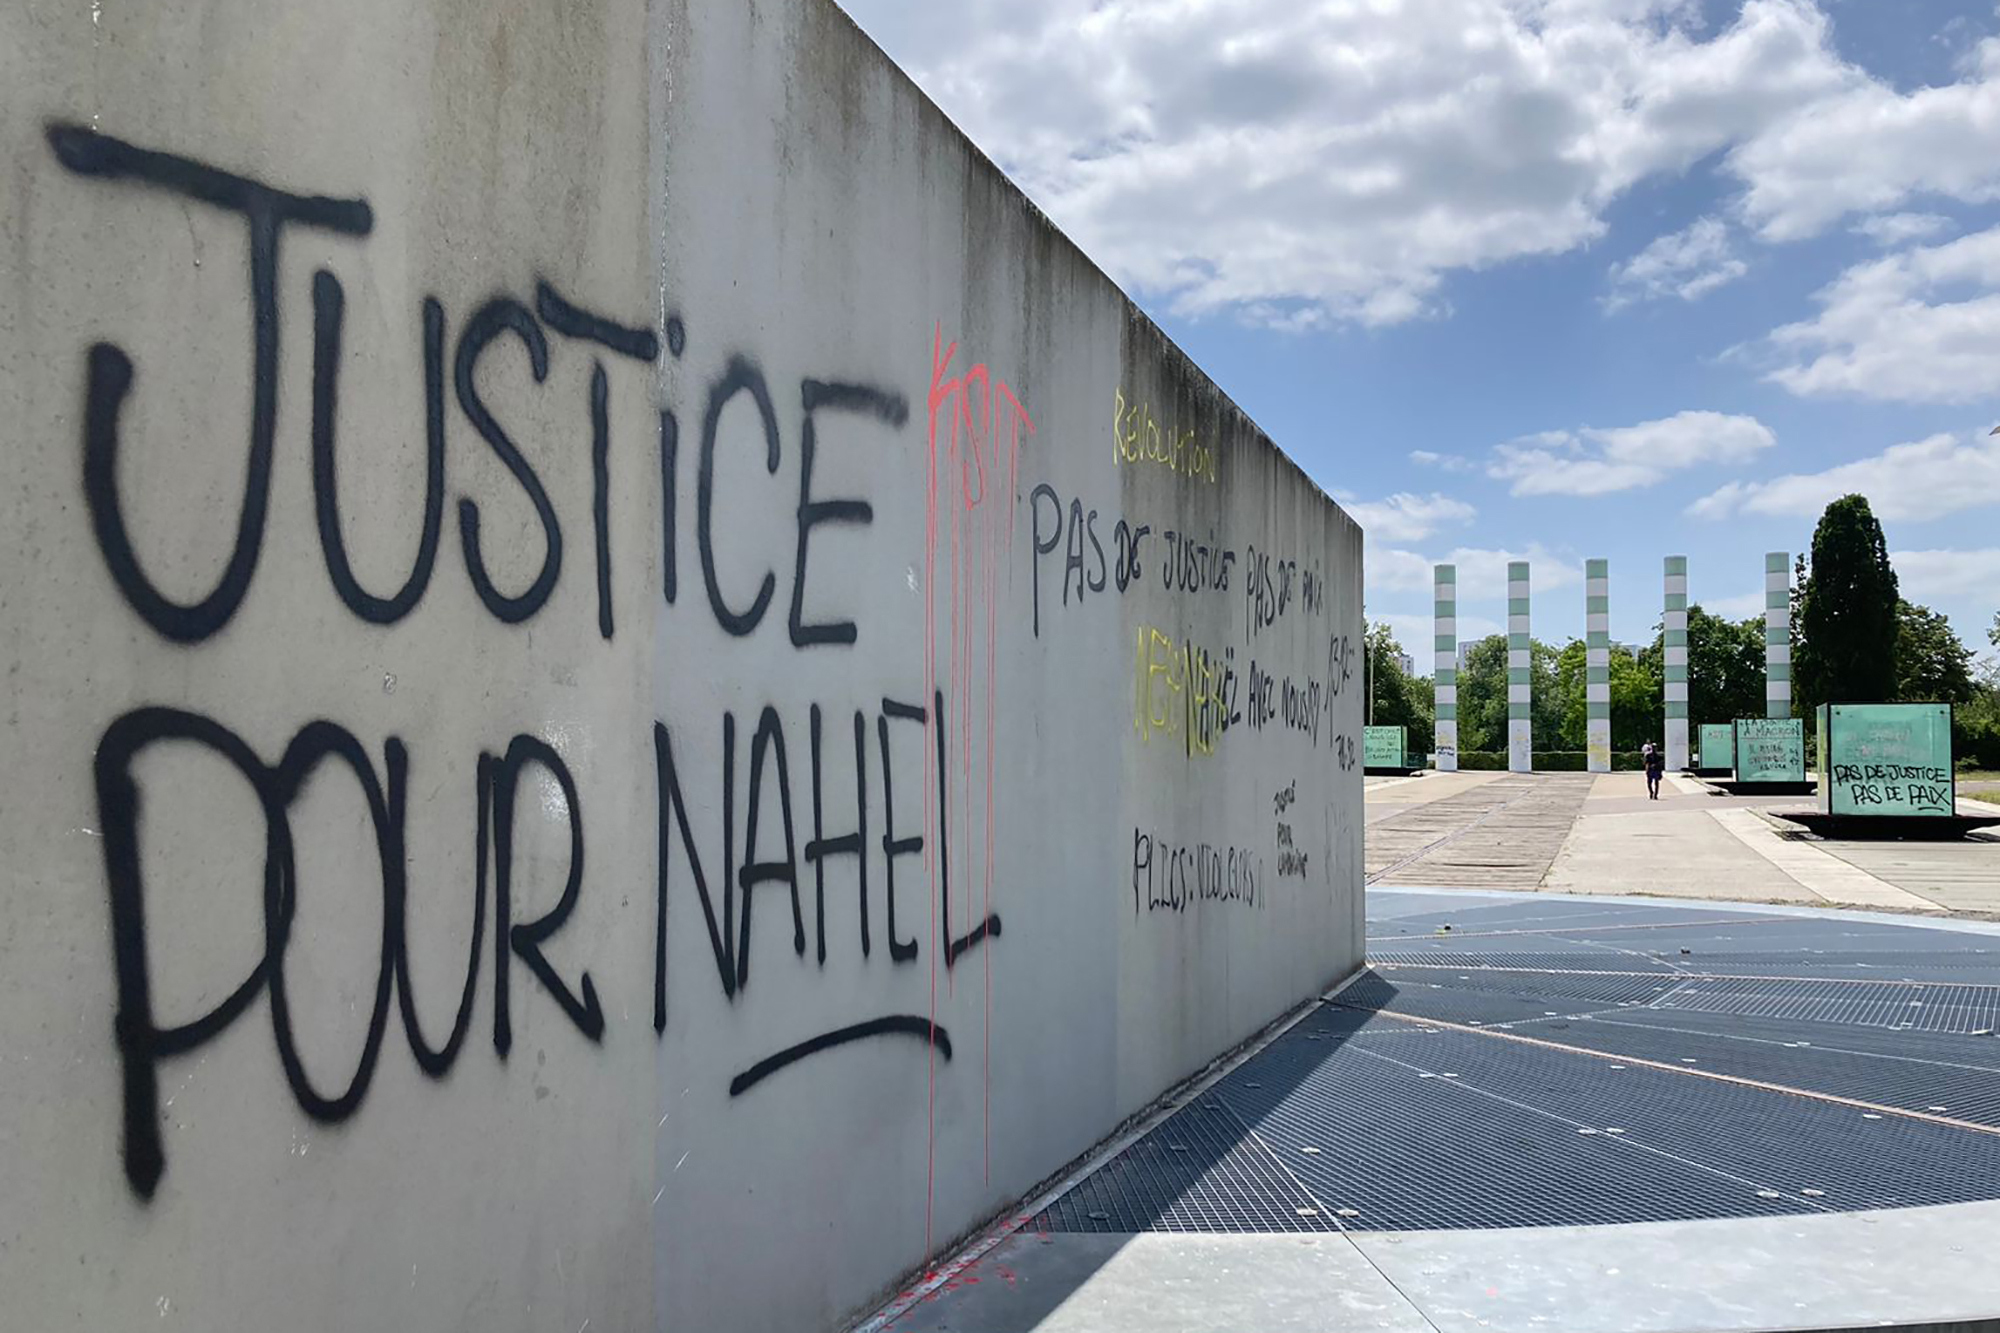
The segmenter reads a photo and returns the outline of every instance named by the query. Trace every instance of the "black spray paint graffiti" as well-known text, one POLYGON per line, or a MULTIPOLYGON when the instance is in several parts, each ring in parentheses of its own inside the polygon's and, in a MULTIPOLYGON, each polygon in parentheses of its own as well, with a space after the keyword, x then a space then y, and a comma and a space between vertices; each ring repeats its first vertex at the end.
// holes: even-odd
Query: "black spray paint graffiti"
POLYGON ((1257 883, 1262 873, 1262 858, 1245 848, 1200 842, 1191 844, 1172 841, 1163 834, 1134 827, 1132 890, 1135 915, 1160 911, 1184 913, 1204 902, 1232 903, 1254 908, 1260 905, 1257 883))
POLYGON ((53 125, 46 135, 60 163, 77 174, 145 182, 244 215, 248 231, 252 330, 253 399, 244 497, 231 556, 214 590, 194 604, 176 603, 160 592, 139 566, 124 522, 117 485, 118 415, 135 376, 131 359, 113 343, 98 343, 89 350, 84 425, 84 488, 97 538, 115 582, 134 609, 163 636, 179 642, 196 642, 217 632, 242 603, 256 566, 267 510, 277 407, 278 321, 277 278, 280 235, 292 223, 352 235, 366 235, 373 229, 372 213, 365 201, 293 195, 183 158, 141 149, 75 125, 53 125))
MULTIPOLYGON (((1066 507, 1056 488, 1042 482, 1030 494, 1033 629, 1038 638, 1042 630, 1043 562, 1061 550, 1061 606, 1079 605, 1113 585, 1120 594, 1143 579, 1143 542, 1154 530, 1152 524, 1132 524, 1122 517, 1101 521, 1099 511, 1072 497, 1066 507)), ((1246 640, 1253 640, 1295 607, 1312 617, 1323 612, 1325 581, 1317 568, 1258 552, 1253 545, 1242 553, 1246 572, 1244 606, 1246 640)), ((1167 550, 1158 571, 1162 587, 1171 593, 1229 593, 1239 554, 1221 542, 1213 528, 1205 536, 1168 528, 1160 534, 1167 550)))
MULTIPOLYGON (((132 1188, 150 1198, 165 1168, 158 1099, 159 1062, 200 1047, 267 995, 280 1062, 296 1101, 313 1118, 338 1122, 356 1113, 374 1076, 395 994, 412 1055, 426 1075, 441 1079, 455 1064, 470 1033, 484 945, 488 864, 493 870, 495 1051, 504 1060, 512 1045, 511 969, 519 961, 588 1040, 602 1041, 606 1011, 588 970, 567 981, 542 951, 573 914, 586 887, 583 816, 577 784, 554 747, 525 734, 477 762, 474 910, 463 988, 449 1036, 434 1047, 417 1019, 404 926, 406 793, 410 758, 400 739, 385 740, 380 767, 356 738, 333 722, 308 723, 272 766, 220 721, 168 708, 141 708, 111 723, 95 756, 117 974, 116 1040, 124 1070, 124 1158, 132 1188), (133 762, 153 745, 206 748, 233 766, 257 796, 264 828, 263 955, 224 1000, 190 1023, 158 1026, 147 958, 147 899, 139 853, 144 808, 133 762), (374 836, 384 924, 367 1037, 353 1074, 333 1093, 316 1085, 298 1055, 284 966, 299 890, 289 811, 309 777, 330 758, 349 768, 364 795, 374 836), (532 767, 561 793, 570 840, 568 872, 555 906, 534 920, 514 920, 516 788, 532 767)), ((340 509, 339 396, 346 299, 340 280, 325 268, 312 275, 311 475, 316 529, 332 590, 362 623, 393 625, 418 607, 435 572, 446 507, 447 395, 537 513, 542 558, 524 590, 501 589, 484 560, 478 502, 460 495, 455 506, 466 577, 488 613, 504 625, 531 621, 560 590, 565 525, 529 452, 481 396, 480 371, 494 349, 518 343, 534 383, 546 383, 558 337, 592 352, 586 402, 597 623, 603 640, 615 636, 609 503, 614 459, 609 362, 657 363, 663 337, 576 305, 547 282, 536 282, 533 306, 501 292, 478 306, 453 338, 444 303, 431 296, 421 302, 424 502, 409 575, 386 594, 364 588, 353 567, 340 509)), ((176 155, 139 148, 79 126, 56 124, 45 131, 57 161, 76 175, 149 187, 243 215, 248 234, 252 404, 243 494, 225 567, 208 595, 183 604, 158 591, 129 541, 129 498, 117 489, 120 416, 139 376, 130 356, 108 341, 90 348, 84 363, 83 491, 102 557, 121 596, 150 627, 172 643, 197 645, 227 628, 248 596, 266 537, 281 383, 279 240, 294 226, 366 238, 375 222, 367 201, 295 194, 176 155)), ((765 708, 749 740, 747 805, 740 870, 735 839, 735 718, 725 715, 723 920, 719 925, 683 803, 668 728, 658 724, 660 877, 654 987, 656 1029, 664 1030, 668 857, 676 830, 690 863, 726 995, 739 998, 748 986, 753 898, 777 892, 789 901, 794 953, 805 952, 801 873, 785 730, 776 710, 765 708)), ((898 933, 897 863, 935 850, 938 945, 947 968, 1002 931, 997 912, 955 934, 949 888, 946 734, 941 693, 928 708, 884 699, 876 724, 882 772, 885 927, 892 963, 917 959, 922 932, 898 933), (898 833, 892 785, 891 721, 936 737, 937 817, 934 827, 898 833)), ((797 499, 783 518, 793 537, 787 639, 795 649, 856 644, 860 628, 810 596, 809 557, 815 532, 874 522, 867 499, 814 492, 823 415, 845 414, 899 431, 909 422, 906 397, 874 386, 800 379, 797 499)), ((739 400, 754 414, 769 474, 783 459, 778 400, 755 362, 736 355, 707 386, 695 452, 694 538, 709 612, 734 637, 754 634, 780 594, 777 568, 762 570, 747 599, 716 553, 717 457, 725 411, 739 400)), ((821 710, 811 708, 812 836, 802 852, 813 871, 817 954, 824 962, 827 862, 855 857, 864 957, 871 951, 866 717, 854 713, 857 819, 851 834, 826 830, 821 710)), ((914 1035, 949 1059, 951 1038, 931 1019, 895 1014, 837 1028, 762 1059, 731 1080, 734 1095, 807 1055, 875 1036, 914 1035)), ((675 411, 658 410, 663 600, 678 597, 680 423, 675 411)), ((664 320, 664 349, 676 359, 686 352, 686 325, 672 314, 664 320)))
POLYGON ((137 709, 113 721, 96 752, 95 773, 110 902, 118 1001, 114 1029, 123 1068, 125 1169, 133 1189, 150 1198, 164 1169, 158 1098, 159 1061, 192 1051, 215 1037, 267 991, 279 1060, 299 1107, 316 1120, 335 1123, 352 1116, 366 1094, 384 1040, 391 991, 398 993, 404 1030, 419 1067, 434 1079, 447 1073, 467 1038, 480 962, 489 845, 493 851, 495 924, 494 1048, 504 1059, 511 1045, 510 963, 518 957, 586 1038, 601 1041, 605 1017, 590 974, 584 971, 574 992, 548 961, 541 947, 560 930, 576 906, 584 874, 582 812, 574 782, 556 750, 535 737, 515 736, 504 756, 480 755, 475 797, 478 813, 473 925, 463 990, 450 1035, 440 1048, 428 1043, 415 1012, 405 935, 407 751, 395 737, 384 743, 382 772, 355 736, 330 721, 312 721, 297 733, 276 765, 267 765, 233 731, 199 714, 158 707, 137 709), (261 959, 215 1008, 188 1023, 162 1029, 155 1018, 147 945, 148 900, 139 851, 145 803, 132 771, 136 758, 155 745, 172 743, 200 745, 233 766, 256 795, 262 814, 265 847, 262 902, 264 949, 261 959), (297 1054, 284 963, 300 890, 288 811, 308 779, 328 760, 347 766, 368 802, 384 921, 374 997, 361 1057, 344 1090, 329 1095, 312 1084, 297 1054), (534 921, 512 921, 515 788, 530 765, 548 772, 562 790, 570 828, 571 862, 557 905, 534 921))
POLYGON ((1107 554, 1104 530, 1099 528, 1099 512, 1094 507, 1086 511, 1081 499, 1072 498, 1066 512, 1060 496, 1050 484, 1038 484, 1030 494, 1033 630, 1038 638, 1041 630, 1042 558, 1064 547, 1064 563, 1060 583, 1063 606, 1083 604, 1088 594, 1102 593, 1111 585, 1121 594, 1142 580, 1141 552, 1151 525, 1132 526, 1122 517, 1108 525, 1111 548, 1107 554), (1086 542, 1091 550, 1086 558, 1086 542))
POLYGON ((1881 807, 1948 815, 1955 813, 1953 776, 1947 769, 1935 766, 1894 763, 1832 764, 1831 782, 1846 789, 1847 801, 1857 809, 1881 807))
MULTIPOLYGON (((59 163, 81 176, 134 182, 242 214, 248 230, 252 405, 244 488, 229 557, 212 592, 186 605, 162 594, 139 563, 117 482, 121 415, 139 374, 130 357, 114 343, 98 343, 87 352, 82 433, 84 492, 99 547, 120 595, 156 632, 176 643, 202 643, 228 626, 249 592, 263 547, 272 480, 280 389, 278 257, 281 238, 291 225, 366 237, 375 221, 367 201, 294 194, 184 157, 143 149, 77 125, 55 124, 45 133, 59 163)), ((506 340, 519 342, 535 384, 546 382, 552 355, 544 325, 564 338, 649 366, 659 358, 659 336, 579 307, 540 281, 533 308, 503 293, 485 302, 465 321, 449 358, 452 392, 461 414, 529 500, 543 532, 543 559, 527 588, 513 593, 496 586, 482 551, 480 506, 468 495, 456 502, 463 564, 482 605, 500 623, 521 624, 541 613, 559 588, 565 553, 563 524, 539 472, 478 391, 477 374, 485 357, 506 340)), ((422 301, 426 481, 422 524, 410 574, 397 591, 384 597, 362 587, 352 568, 339 507, 337 431, 345 298, 339 279, 324 269, 314 274, 311 446, 315 520, 329 580, 345 607, 366 624, 395 624, 418 606, 434 573, 445 502, 447 314, 435 297, 422 301)), ((794 553, 788 632, 793 647, 853 645, 859 634, 852 620, 807 620, 808 553, 814 528, 872 523, 872 507, 859 497, 817 497, 812 490, 819 413, 853 413, 901 430, 909 420, 906 397, 880 388, 807 379, 800 381, 800 493, 791 515, 794 553)), ((776 473, 782 456, 778 410, 761 370, 737 356, 708 387, 697 456, 695 538, 709 605, 718 624, 737 637, 754 633, 776 593, 776 572, 766 571, 748 604, 734 604, 723 592, 714 540, 715 458, 723 412, 738 396, 747 396, 761 429, 767 470, 776 473)), ((592 356, 588 403, 597 620, 602 638, 614 636, 609 500, 614 452, 609 414, 610 382, 604 359, 592 356)), ((660 410, 659 432, 664 600, 677 599, 679 419, 671 409, 660 410)), ((678 315, 665 323, 666 351, 682 357, 688 334, 678 315)))
MULTIPOLYGON (((585 883, 584 819, 578 787, 558 752, 541 738, 516 735, 502 755, 481 754, 477 765, 474 907, 464 984, 449 1036, 437 1047, 426 1037, 415 1009, 406 934, 408 752, 400 740, 386 740, 380 767, 355 736, 331 721, 316 721, 299 730, 276 765, 266 765, 234 731, 201 715, 168 708, 141 708, 116 719, 98 747, 95 769, 111 910, 118 1002, 114 1028, 124 1072, 124 1155, 128 1179, 137 1193, 150 1198, 165 1167, 157 1084, 159 1063, 201 1047, 267 994, 280 1063, 300 1109, 319 1121, 339 1122, 356 1113, 370 1085, 385 1037, 392 991, 397 996, 405 1035, 420 1069, 437 1079, 452 1069, 468 1036, 481 963, 489 854, 493 873, 493 1048, 503 1060, 512 1049, 512 964, 519 961, 586 1039, 602 1041, 606 1011, 587 968, 572 984, 558 973, 543 950, 576 911, 585 883), (231 764, 256 796, 262 815, 264 952, 255 966, 206 1015, 167 1029, 156 1022, 148 955, 148 897, 139 852, 145 807, 133 765, 152 746, 199 745, 231 764), (376 982, 362 1054, 344 1089, 329 1094, 315 1085, 298 1057, 284 964, 300 891, 289 811, 309 778, 329 760, 345 765, 360 787, 369 812, 384 920, 376 982), (516 793, 528 769, 542 770, 561 793, 569 840, 568 872, 555 905, 534 920, 514 921, 516 793)), ((751 739, 741 863, 735 823, 737 728, 734 715, 724 714, 721 918, 689 820, 670 732, 657 723, 660 867, 656 906, 654 1027, 663 1032, 666 1018, 666 928, 675 842, 693 880, 724 994, 738 999, 749 986, 754 890, 779 886, 789 899, 792 949, 803 959, 806 949, 799 852, 783 726, 775 710, 766 708, 751 739), (782 854, 760 856, 760 823, 781 833, 782 854)), ((934 727, 940 788, 933 831, 897 834, 890 722, 913 722, 920 739, 929 715, 920 707, 884 699, 876 719, 881 761, 885 929, 893 964, 913 963, 922 951, 921 934, 899 935, 896 862, 921 855, 934 832, 940 867, 948 866, 950 802, 943 798, 945 730, 934 727)), ((863 957, 870 953, 867 747, 856 744, 856 831, 830 835, 825 825, 817 706, 813 710, 812 835, 803 852, 815 871, 814 917, 821 964, 825 959, 825 864, 832 856, 854 856, 863 957)), ((884 1035, 919 1035, 949 1060, 950 1036, 931 1019, 894 1014, 835 1029, 764 1058, 731 1080, 736 1095, 792 1062, 853 1041, 884 1035)), ((948 871, 937 886, 939 953, 949 968, 1004 929, 994 912, 962 932, 952 921, 948 871)), ((853 733, 862 742, 866 719, 856 712, 853 733)))
POLYGON ((1227 592, 1237 553, 1219 545, 1212 530, 1204 541, 1193 534, 1184 534, 1170 529, 1164 533, 1167 551, 1162 577, 1164 585, 1171 591, 1192 592, 1208 591, 1227 592))
POLYGON ((1307 874, 1309 854, 1297 846, 1292 823, 1287 813, 1297 801, 1297 780, 1295 779, 1273 797, 1274 814, 1278 817, 1276 832, 1278 851, 1277 875, 1282 879, 1288 876, 1303 877, 1307 874))
MULTIPOLYGON (((661 1032, 666 1024, 666 923, 674 863, 684 864, 695 889, 722 993, 735 1001, 749 986, 752 909, 758 885, 782 886, 789 906, 792 952, 802 959, 808 951, 804 901, 784 726, 776 709, 764 709, 749 747, 748 791, 740 868, 736 857, 737 724, 733 714, 724 713, 721 774, 723 822, 719 915, 705 857, 692 830, 671 728, 656 723, 654 734, 659 783, 659 885, 655 941, 654 1025, 661 1032), (783 855, 758 859, 760 821, 768 825, 774 802, 783 855), (765 795, 765 773, 775 771, 774 795, 765 795)), ((884 698, 875 719, 881 774, 884 936, 892 966, 916 961, 921 951, 920 937, 899 925, 897 861, 923 855, 927 837, 935 834, 940 934, 936 946, 948 969, 980 944, 1003 933, 1000 915, 991 913, 960 935, 951 916, 946 730, 926 725, 932 714, 922 707, 884 698), (931 731, 937 742, 935 828, 898 836, 891 724, 900 722, 931 731)), ((861 956, 872 957, 873 915, 869 888, 867 724, 863 712, 853 713, 856 814, 853 832, 828 832, 823 786, 821 713, 816 705, 810 714, 812 835, 802 857, 814 870, 813 911, 817 962, 826 962, 826 867, 833 857, 854 858, 861 956)), ((816 1037, 794 1049, 794 1060, 837 1043, 816 1037)), ((847 1040, 906 1027, 849 1031, 847 1040)), ((754 1082, 789 1061, 767 1062, 754 1082)), ((945 702, 939 691, 932 701, 940 716, 945 702)), ((933 1042, 948 1056, 948 1036, 933 1042)))
POLYGON ((1307 616, 1318 616, 1323 610, 1325 579, 1316 567, 1302 567, 1297 560, 1277 558, 1252 546, 1245 551, 1245 613, 1246 641, 1252 641, 1263 631, 1270 628, 1296 604, 1307 616))

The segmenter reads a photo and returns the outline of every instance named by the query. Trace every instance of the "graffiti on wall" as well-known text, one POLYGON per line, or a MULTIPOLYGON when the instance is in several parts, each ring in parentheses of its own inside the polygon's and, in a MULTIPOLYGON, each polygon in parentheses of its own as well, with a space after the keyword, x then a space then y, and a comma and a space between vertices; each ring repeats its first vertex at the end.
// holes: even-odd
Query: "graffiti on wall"
MULTIPOLYGON (((135 1192, 150 1198, 164 1170, 158 1064, 200 1048, 265 997, 281 1066, 302 1112, 327 1123, 351 1117, 365 1097, 388 1038, 392 999, 414 1061, 438 1079, 464 1054, 485 966, 486 911, 492 894, 492 1049, 507 1058, 523 971, 587 1041, 603 1040, 608 1012, 588 965, 564 976, 544 952, 588 892, 586 816, 576 778, 549 740, 525 733, 477 759, 471 925, 459 1002, 441 1043, 416 1009, 404 923, 414 886, 406 879, 411 773, 424 761, 393 735, 372 746, 333 720, 308 721, 271 763, 221 719, 149 705, 112 719, 94 755, 117 977, 115 1034, 123 1068, 125 1172, 135 1192), (154 747, 203 748, 239 774, 263 816, 263 956, 206 1012, 171 1026, 159 1022, 148 957, 149 895, 139 850, 147 802, 137 763, 154 747), (289 809, 320 769, 345 770, 365 797, 384 921, 365 1039, 353 1073, 332 1088, 316 1084, 299 1058, 285 965, 301 892, 289 809), (531 769, 557 789, 569 837, 568 873, 554 907, 516 920, 515 793, 531 769)), ((1010 496, 1021 443, 1034 426, 1010 388, 982 366, 947 380, 944 355, 932 378, 933 465, 956 471, 948 520, 953 646, 944 672, 925 659, 926 695, 834 714, 723 716, 720 774, 691 772, 668 723, 653 722, 659 847, 652 1002, 655 1031, 667 1026, 667 928, 677 875, 692 887, 723 997, 733 1003, 749 990, 755 904, 798 958, 826 962, 828 913, 853 910, 865 959, 879 937, 890 967, 941 961, 947 973, 1003 930, 992 904, 992 805, 953 859, 954 820, 971 818, 968 781, 951 800, 956 747, 984 729, 987 791, 992 781, 994 581, 1013 531, 1010 496), (823 789, 851 720, 854 805, 851 825, 829 808, 823 789), (720 845, 701 846, 687 815, 692 784, 720 790, 720 845), (827 870, 845 858, 854 866, 855 906, 828 905, 827 870), (983 718, 974 704, 975 657, 985 653, 983 718), (793 759, 803 725, 810 754, 804 772, 793 759)), ((425 501, 415 559, 400 588, 371 592, 355 577, 342 532, 338 436, 344 290, 330 270, 312 276, 311 477, 320 554, 331 587, 359 622, 388 625, 415 614, 437 570, 445 520, 448 401, 503 466, 533 508, 541 534, 540 566, 525 588, 503 588, 488 570, 477 501, 461 496, 456 506, 463 570, 484 609, 506 626, 531 622, 559 593, 568 534, 540 473, 478 388, 481 362, 502 343, 516 344, 536 385, 564 345, 589 355, 590 542, 599 635, 615 638, 608 500, 615 467, 642 472, 633 454, 656 446, 664 602, 679 601, 687 471, 692 471, 693 548, 707 611, 730 637, 778 632, 797 651, 856 646, 862 627, 821 606, 811 557, 828 530, 874 522, 867 498, 819 494, 814 482, 821 420, 845 414, 893 435, 909 423, 905 396, 874 385, 801 378, 790 411, 752 357, 731 355, 709 385, 687 450, 678 413, 663 407, 639 447, 614 430, 608 411, 613 366, 683 356, 689 332, 677 314, 656 331, 582 308, 542 281, 529 299, 495 294, 454 328, 439 299, 422 301, 425 501), (735 404, 747 406, 772 475, 786 449, 798 450, 798 502, 782 519, 792 546, 788 601, 775 566, 741 587, 727 582, 716 554, 720 422, 735 404)), ((122 417, 144 370, 115 342, 98 342, 84 355, 83 491, 100 554, 123 601, 164 641, 194 649, 227 629, 249 594, 267 539, 281 390, 279 248, 288 235, 313 228, 366 237, 374 225, 367 201, 295 194, 181 156, 144 149, 72 124, 48 127, 54 158, 75 175, 165 192, 242 215, 248 244, 251 403, 242 496, 223 573, 206 596, 178 602, 159 590, 129 539, 134 504, 117 486, 122 417)), ((949 1060, 952 1040, 933 1014, 885 1014, 831 1029, 749 1063, 729 1084, 740 1095, 796 1060, 860 1039, 911 1036, 949 1060)), ((937 566, 943 541, 933 514, 930 557, 937 566)))
MULTIPOLYGON (((316 233, 367 239, 376 217, 366 198, 300 193, 71 124, 54 124, 45 139, 62 169, 107 188, 154 192, 241 218, 250 338, 242 487, 212 584, 188 599, 164 592, 130 535, 159 525, 144 490, 120 488, 120 456, 147 401, 147 367, 109 338, 82 353, 81 492, 96 547, 119 599, 158 641, 196 653, 236 624, 268 547, 301 538, 270 523, 283 395, 305 389, 315 563, 358 626, 391 627, 418 615, 435 581, 460 575, 496 626, 530 627, 562 598, 587 597, 600 644, 655 616, 615 597, 612 489, 658 488, 659 603, 708 620, 727 637, 817 655, 868 648, 890 679, 867 698, 724 709, 714 720, 644 719, 653 759, 652 1025, 664 1035, 672 1002, 712 983, 721 1005, 742 1005, 784 950, 809 973, 849 940, 866 967, 931 979, 928 1009, 853 1015, 739 1063, 726 1090, 742 1097, 800 1061, 862 1041, 890 1040, 923 1049, 932 1066, 964 1056, 939 1018, 938 993, 976 982, 991 1017, 991 947, 1003 937, 995 791, 1003 769, 1001 604, 1022 573, 1034 639, 1152 582, 1183 605, 1215 605, 1230 639, 1143 623, 1134 646, 1133 719, 1140 740, 1207 758, 1238 732, 1335 751, 1332 767, 1349 768, 1353 742, 1335 726, 1335 703, 1352 685, 1354 651, 1324 624, 1326 579, 1313 555, 1276 553, 1152 515, 1125 515, 1046 481, 1024 486, 1039 427, 1009 378, 934 327, 925 399, 924 635, 920 646, 896 642, 849 609, 829 557, 876 526, 875 499, 823 484, 829 423, 914 449, 913 397, 894 382, 769 375, 749 351, 720 349, 690 402, 654 403, 641 421, 613 415, 613 385, 690 359, 694 330, 673 310, 649 323, 586 307, 545 279, 454 311, 433 294, 418 303, 422 504, 409 566, 392 585, 366 586, 354 567, 343 510, 341 366, 351 337, 342 280, 322 266, 302 294, 280 282, 280 250, 316 233), (587 387, 572 407, 590 459, 588 514, 562 512, 546 470, 496 403, 495 377, 522 375, 540 393, 563 357, 587 370, 587 387), (455 493, 446 436, 467 431, 533 511, 527 577, 506 579, 478 499, 455 493), (749 494, 719 464, 797 468, 798 490, 765 515, 778 551, 747 569, 718 555, 749 494), (1263 636, 1293 617, 1304 640, 1328 644, 1323 668, 1282 666, 1263 636), (288 301, 310 299, 311 348, 288 359, 279 344, 288 301), (670 931, 692 934, 697 975, 669 977, 670 931)), ((584 1042, 601 1043, 623 1008, 563 933, 601 887, 602 839, 577 774, 553 738, 526 731, 474 744, 469 816, 459 829, 411 792, 453 758, 397 735, 362 735, 330 717, 305 717, 280 750, 263 752, 228 718, 146 703, 106 720, 92 760, 113 946, 125 1178, 138 1197, 152 1198, 168 1163, 159 1090, 161 1064, 200 1050, 264 1001, 278 1062, 301 1113, 328 1124, 358 1113, 398 1028, 419 1071, 439 1081, 489 1035, 474 1012, 489 997, 493 1057, 505 1062, 525 1006, 550 1005, 584 1042), (154 925, 172 900, 146 877, 147 755, 204 752, 236 775, 261 825, 261 952, 240 975, 216 979, 205 1012, 167 1022, 148 953, 154 925), (365 806, 363 865, 383 913, 359 1054, 341 1078, 307 1071, 287 968, 302 896, 327 891, 302 869, 294 808, 314 777, 352 781, 365 806), (419 899, 471 896, 455 1003, 419 1011, 406 923, 419 899), (525 784, 565 827, 568 857, 552 906, 534 908, 516 844, 525 784), (468 884, 413 883, 409 849, 418 838, 470 847, 468 884)), ((1226 831, 1133 827, 1131 891, 1135 917, 1269 903, 1268 862, 1284 880, 1320 871, 1282 819, 1273 846, 1249 846, 1226 831)), ((1216 484, 1217 446, 1117 394, 1115 460, 1216 484)))

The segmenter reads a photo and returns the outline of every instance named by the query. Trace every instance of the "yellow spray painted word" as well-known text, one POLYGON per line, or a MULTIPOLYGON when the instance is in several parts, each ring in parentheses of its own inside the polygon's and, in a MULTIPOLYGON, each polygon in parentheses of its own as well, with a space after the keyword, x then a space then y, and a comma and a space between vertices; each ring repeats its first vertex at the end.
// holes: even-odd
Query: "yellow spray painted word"
POLYGON ((1141 625, 1136 631, 1134 720, 1136 732, 1148 743, 1157 735, 1179 740, 1189 757, 1212 755, 1230 722, 1230 696, 1236 684, 1235 672, 1224 660, 1188 639, 1178 642, 1156 627, 1141 625))
POLYGON ((1216 450, 1209 443, 1197 440, 1193 431, 1163 430, 1149 404, 1135 402, 1128 405, 1121 389, 1116 389, 1113 433, 1115 461, 1123 465, 1152 464, 1180 474, 1214 483, 1218 481, 1218 462, 1216 450))

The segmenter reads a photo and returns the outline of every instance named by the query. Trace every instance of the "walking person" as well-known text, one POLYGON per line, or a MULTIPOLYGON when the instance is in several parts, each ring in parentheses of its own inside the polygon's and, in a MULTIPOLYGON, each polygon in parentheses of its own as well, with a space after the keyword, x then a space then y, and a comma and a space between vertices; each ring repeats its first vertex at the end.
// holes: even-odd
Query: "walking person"
POLYGON ((1659 799, 1659 788, 1664 775, 1664 754, 1651 742, 1646 742, 1643 747, 1642 757, 1649 798, 1655 800, 1659 799))

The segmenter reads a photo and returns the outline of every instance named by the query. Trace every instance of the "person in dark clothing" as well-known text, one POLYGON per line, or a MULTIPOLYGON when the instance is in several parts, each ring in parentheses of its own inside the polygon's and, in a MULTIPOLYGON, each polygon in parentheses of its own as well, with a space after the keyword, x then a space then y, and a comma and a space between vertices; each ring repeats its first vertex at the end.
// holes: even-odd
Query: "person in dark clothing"
POLYGON ((1650 799, 1659 800, 1659 788, 1664 775, 1664 755, 1653 743, 1647 742, 1643 749, 1643 765, 1650 799))

